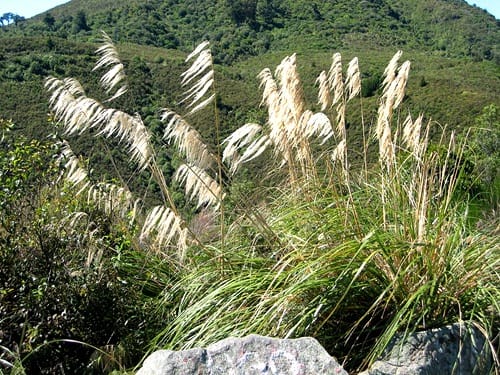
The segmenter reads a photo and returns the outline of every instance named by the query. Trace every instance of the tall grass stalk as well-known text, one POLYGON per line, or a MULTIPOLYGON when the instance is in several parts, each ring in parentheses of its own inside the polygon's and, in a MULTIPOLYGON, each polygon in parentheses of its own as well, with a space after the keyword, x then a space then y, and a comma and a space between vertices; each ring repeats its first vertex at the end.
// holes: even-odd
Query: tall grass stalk
MULTIPOLYGON (((404 101, 411 62, 398 63, 402 52, 396 53, 386 69, 374 132, 379 162, 369 166, 368 144, 363 143, 364 170, 352 170, 349 164, 346 121, 346 103, 357 100, 361 85, 357 58, 350 61, 345 74, 340 54, 335 54, 330 69, 319 74, 319 101, 323 113, 308 110, 296 64, 296 55, 286 56, 273 73, 268 67, 258 75, 269 117, 265 124, 246 124, 221 141, 217 106, 215 110, 216 149, 215 153, 186 119, 215 99, 214 69, 207 43, 201 43, 186 61, 195 60, 182 77, 189 111, 186 117, 164 109, 165 139, 187 159, 175 176, 185 187, 186 198, 194 200, 200 222, 206 219, 205 232, 213 221, 220 230, 215 236, 193 229, 171 199, 171 191, 156 161, 148 128, 140 118, 109 108, 85 96, 82 86, 74 80, 47 80, 53 110, 69 134, 95 129, 98 135, 118 137, 141 168, 148 169, 166 197, 166 204, 136 215, 141 251, 153 248, 170 263, 176 276, 167 282, 157 305, 158 313, 166 318, 165 326, 150 346, 180 349, 203 345, 228 336, 255 333, 287 337, 313 335, 351 368, 364 367, 379 355, 396 332, 410 332, 463 320, 481 327, 494 347, 499 342, 494 330, 498 325, 500 290, 498 243, 493 232, 474 228, 468 216, 468 192, 460 187, 463 171, 463 147, 452 133, 431 144, 430 135, 434 123, 421 116, 400 121, 394 114, 404 101), (245 164, 271 153, 275 158, 265 164, 283 173, 284 179, 262 191, 237 193, 230 186, 245 164), (233 206, 233 212, 225 211, 225 204, 233 206), (255 202, 249 202, 250 195, 258 197, 255 202)), ((82 192, 92 188, 83 174, 68 161, 68 177, 82 192)), ((102 84, 117 82, 109 72, 102 84)), ((121 72, 114 59, 110 72, 121 72)))

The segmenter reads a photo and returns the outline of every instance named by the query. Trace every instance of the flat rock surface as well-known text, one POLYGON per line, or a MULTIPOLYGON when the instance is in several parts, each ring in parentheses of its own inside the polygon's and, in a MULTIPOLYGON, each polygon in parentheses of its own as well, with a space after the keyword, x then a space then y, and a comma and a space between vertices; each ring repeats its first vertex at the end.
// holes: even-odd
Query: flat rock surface
POLYGON ((229 338, 210 345, 206 348, 198 348, 182 351, 161 350, 153 353, 147 358, 137 375, 254 375, 267 375, 347 375, 346 371, 339 365, 335 358, 331 357, 319 343, 313 338, 308 337, 295 339, 279 339, 255 335, 250 335, 243 338, 229 338))

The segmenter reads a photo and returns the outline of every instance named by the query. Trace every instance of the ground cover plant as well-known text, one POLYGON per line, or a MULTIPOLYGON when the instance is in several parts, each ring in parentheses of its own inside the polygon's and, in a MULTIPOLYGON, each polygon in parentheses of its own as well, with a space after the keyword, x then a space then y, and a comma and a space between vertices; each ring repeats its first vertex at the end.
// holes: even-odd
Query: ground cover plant
MULTIPOLYGON (((146 298, 137 298, 163 323, 149 339, 147 350, 159 348, 192 348, 229 336, 253 333, 285 337, 313 335, 350 370, 365 367, 379 355, 395 332, 410 332, 460 321, 479 327, 486 335, 498 369, 499 265, 497 203, 489 200, 489 216, 478 226, 480 216, 471 216, 471 184, 465 184, 469 163, 474 161, 474 154, 465 154, 467 140, 440 128, 438 141, 430 144, 430 135, 438 125, 421 114, 414 116, 399 111, 409 76, 410 61, 400 62, 402 52, 396 52, 383 73, 376 122, 362 123, 360 147, 352 149, 349 142, 348 109, 358 105, 363 112, 361 77, 357 57, 345 65, 340 54, 334 53, 331 66, 317 75, 319 113, 307 109, 295 54, 284 58, 274 72, 266 68, 259 75, 267 117, 265 123, 247 123, 226 137, 222 136, 213 61, 208 41, 200 44, 186 59, 191 64, 181 77, 185 115, 164 107, 161 111, 164 144, 158 145, 142 118, 112 107, 127 89, 125 69, 110 38, 104 34, 95 70, 106 70, 100 81, 108 99, 99 101, 87 95, 81 84, 73 78, 47 78, 51 109, 65 136, 85 133, 119 142, 114 146, 126 149, 138 175, 146 175, 160 198, 152 205, 133 193, 125 180, 101 182, 94 177, 65 141, 58 144, 68 189, 109 218, 104 224, 126 238, 126 251, 117 259, 121 277, 137 285, 146 298), (201 114, 212 121, 212 139, 205 139, 189 122, 201 114), (173 175, 166 174, 158 160, 164 152, 177 168, 173 175), (244 170, 255 162, 261 171, 256 182, 244 170)), ((88 212, 74 210, 64 220, 76 230, 103 225, 89 218, 88 212)), ((100 265, 107 248, 85 247, 87 264, 100 265)), ((99 241, 100 231, 89 231, 90 241, 99 241)))

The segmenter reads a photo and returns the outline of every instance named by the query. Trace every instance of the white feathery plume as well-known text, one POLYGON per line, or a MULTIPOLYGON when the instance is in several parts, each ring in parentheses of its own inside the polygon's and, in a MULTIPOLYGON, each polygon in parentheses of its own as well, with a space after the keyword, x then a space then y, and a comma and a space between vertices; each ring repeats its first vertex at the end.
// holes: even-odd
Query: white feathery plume
POLYGON ((173 239, 177 239, 176 244, 181 253, 186 249, 188 233, 187 228, 183 220, 170 209, 164 206, 155 206, 149 213, 146 218, 140 233, 139 241, 144 241, 147 239, 154 238, 154 240, 158 245, 171 244, 173 239))
POLYGON ((72 185, 79 188, 75 195, 79 195, 87 190, 87 201, 96 204, 98 208, 103 209, 105 213, 110 214, 117 211, 123 217, 130 211, 133 205, 133 198, 131 193, 128 189, 109 183, 105 183, 91 184, 86 170, 80 166, 80 161, 75 155, 66 141, 62 141, 61 144, 59 159, 63 164, 65 169, 64 178, 72 185))
POLYGON ((209 41, 205 41, 201 43, 188 55, 188 56, 185 61, 187 62, 195 56, 199 54, 207 48, 210 44, 210 42, 209 41))
POLYGON ((134 205, 132 194, 129 190, 123 187, 120 187, 115 184, 109 183, 99 183, 89 187, 87 194, 88 196, 88 201, 96 204, 98 208, 102 209, 105 213, 110 214, 117 212, 121 217, 125 217, 130 211, 134 205))
POLYGON ((384 88, 387 86, 395 79, 396 75, 396 71, 398 66, 398 62, 403 52, 400 50, 396 52, 396 53, 392 58, 383 73, 384 77, 385 77, 383 83, 382 81, 382 85, 384 88))
POLYGON ((344 94, 344 85, 342 73, 342 61, 340 53, 335 53, 332 58, 332 64, 328 73, 330 89, 333 93, 333 97, 332 104, 333 105, 340 101, 344 94))
POLYGON ((269 68, 264 68, 258 75, 260 82, 260 87, 264 87, 263 91, 261 105, 266 104, 270 108, 274 108, 279 101, 279 92, 278 87, 271 71, 269 68))
POLYGON ((82 133, 90 129, 97 129, 97 135, 112 136, 127 143, 133 160, 142 168, 146 167, 152 155, 149 132, 138 115, 133 116, 118 110, 105 108, 102 104, 91 98, 86 97, 75 81, 58 80, 50 77, 46 82, 46 86, 53 91, 49 103, 58 121, 62 121, 66 134, 82 133))
POLYGON ((333 94, 333 98, 331 104, 332 106, 337 104, 336 111, 337 114, 336 119, 337 124, 336 128, 339 138, 344 139, 346 135, 345 124, 345 86, 343 78, 342 69, 342 59, 341 54, 337 52, 332 57, 332 64, 329 70, 328 74, 328 78, 330 90, 333 94))
POLYGON ((240 164, 250 161, 256 158, 262 154, 272 143, 268 136, 265 135, 253 141, 247 148, 240 158, 237 166, 236 167, 240 164))
MULTIPOLYGON (((97 54, 101 55, 100 59, 97 62, 93 70, 94 71, 104 67, 111 67, 101 78, 100 81, 101 84, 108 94, 121 82, 126 78, 124 71, 124 66, 119 57, 117 50, 110 37, 103 31, 102 33, 103 45, 96 50, 97 54)), ((123 85, 106 101, 111 101, 122 95, 127 91, 127 85, 123 85)))
POLYGON ((195 165, 182 164, 177 170, 173 178, 185 186, 186 195, 191 200, 197 199, 197 209, 205 205, 210 205, 216 209, 218 208, 223 197, 222 190, 219 184, 203 170, 195 165))
POLYGON ((346 151, 346 139, 342 139, 336 147, 332 153, 332 161, 336 162, 340 162, 344 163, 344 159, 346 151))
POLYGON ((310 112, 310 115, 307 120, 305 127, 304 133, 307 138, 310 138, 315 135, 322 140, 320 142, 321 145, 325 144, 327 140, 334 136, 334 132, 331 123, 329 119, 325 114, 321 112, 313 114, 310 110, 305 112, 310 112))
POLYGON ((302 87, 296 65, 296 55, 295 53, 290 56, 285 57, 276 69, 275 73, 280 85, 279 96, 280 94, 280 105, 284 107, 286 119, 285 122, 292 124, 298 124, 304 110, 305 105, 303 97, 302 87))
POLYGON ((283 107, 281 104, 280 93, 276 82, 270 69, 266 68, 259 73, 258 77, 261 82, 259 87, 263 87, 263 91, 261 104, 265 104, 268 109, 268 122, 270 130, 269 136, 275 147, 275 152, 283 153, 285 148, 284 144, 287 142, 285 140, 286 136, 284 122, 282 118, 282 113, 283 107))
POLYGON ((324 71, 322 71, 316 80, 316 82, 319 86, 318 95, 318 104, 321 104, 321 111, 325 111, 325 110, 332 105, 332 101, 327 73, 324 71))
POLYGON ((65 140, 59 144, 61 145, 59 158, 58 160, 64 165, 65 171, 64 175, 64 179, 74 186, 79 186, 79 190, 77 191, 76 195, 78 195, 90 186, 90 182, 88 178, 88 175, 86 170, 80 166, 80 161, 73 152, 71 148, 67 142, 65 140))
POLYGON ((406 86, 408 78, 410 66, 410 61, 405 61, 398 69, 397 64, 402 52, 398 51, 390 61, 384 72, 385 76, 383 83, 383 91, 378 110, 377 124, 375 134, 379 141, 379 159, 386 162, 387 166, 394 161, 394 145, 391 132, 391 123, 393 111, 399 106, 404 98, 406 86))
POLYGON ((402 141, 406 144, 408 148, 416 154, 418 154, 419 149, 420 145, 420 136, 423 118, 423 114, 420 114, 418 118, 414 122, 412 119, 410 113, 406 119, 403 125, 403 134, 402 141))
POLYGON ((161 120, 167 123, 164 133, 163 138, 167 140, 175 143, 180 152, 184 154, 188 163, 195 164, 204 169, 210 169, 216 164, 216 160, 214 156, 209 150, 207 146, 202 140, 202 138, 198 131, 185 121, 183 117, 172 111, 165 109, 162 115, 161 120))
POLYGON ((221 142, 226 145, 222 155, 222 161, 231 163, 238 153, 237 151, 241 148, 249 144, 254 138, 261 130, 263 128, 259 125, 254 123, 247 123, 239 128, 221 142))
POLYGON ((347 96, 348 96, 347 100, 350 101, 361 92, 361 79, 359 67, 358 59, 359 58, 355 57, 349 62, 348 66, 346 80, 347 96))
POLYGON ((263 153, 269 144, 271 143, 268 137, 264 135, 254 140, 255 136, 263 129, 259 124, 250 123, 242 126, 234 132, 221 143, 227 144, 223 151, 223 156, 222 161, 230 163, 230 173, 234 174, 242 163, 247 162, 254 159, 263 153), (239 154, 239 150, 248 145, 249 145, 241 156, 239 154))
POLYGON ((120 141, 125 141, 128 145, 129 152, 131 156, 131 160, 137 163, 141 169, 146 168, 153 154, 153 152, 150 139, 151 139, 150 133, 139 115, 132 116, 124 112, 113 109, 103 109, 96 114, 94 125, 98 131, 97 135, 102 135, 106 137, 114 137, 120 141))
POLYGON ((181 74, 182 79, 181 84, 185 86, 191 83, 194 79, 199 77, 198 81, 189 89, 184 93, 184 97, 180 103, 189 102, 188 107, 192 107, 188 115, 192 114, 203 108, 214 100, 215 94, 213 94, 201 102, 200 101, 213 86, 214 78, 214 73, 212 67, 212 57, 208 40, 198 45, 192 53, 186 58, 186 62, 194 58, 195 59, 190 68, 181 74))
POLYGON ((394 148, 394 144, 392 140, 392 134, 390 126, 388 122, 384 120, 385 124, 382 128, 382 132, 379 139, 379 159, 387 165, 393 164, 395 156, 394 148))
POLYGON ((398 70, 398 73, 396 77, 387 87, 385 91, 385 96, 388 103, 391 102, 391 109, 396 109, 400 105, 404 98, 405 94, 406 86, 408 79, 411 64, 410 61, 405 61, 398 70))

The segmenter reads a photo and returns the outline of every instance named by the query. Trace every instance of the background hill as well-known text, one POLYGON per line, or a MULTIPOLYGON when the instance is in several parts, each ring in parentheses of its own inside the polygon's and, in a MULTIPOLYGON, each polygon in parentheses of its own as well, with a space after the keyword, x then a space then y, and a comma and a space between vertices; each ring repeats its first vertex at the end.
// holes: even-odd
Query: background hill
MULTIPOLYGON (((47 95, 42 86, 43 78, 50 74, 75 77, 92 89, 96 87, 96 76, 90 72, 96 58, 94 53, 101 30, 105 30, 117 43, 133 88, 120 104, 128 111, 141 113, 152 127, 158 126, 158 109, 166 106, 174 107, 179 95, 179 74, 184 68, 182 58, 203 39, 211 40, 218 74, 219 104, 227 132, 248 120, 262 120, 263 112, 258 109, 260 97, 256 75, 265 67, 273 68, 285 55, 297 52, 303 80, 308 86, 306 93, 312 106, 316 103, 316 89, 312 86, 321 70, 329 68, 332 52, 341 51, 345 60, 359 56, 363 75, 363 93, 368 106, 375 105, 376 88, 386 63, 399 48, 405 52, 404 58, 412 61, 410 84, 404 111, 423 112, 442 123, 457 128, 468 128, 483 107, 491 103, 500 104, 500 23, 492 15, 461 0, 366 0, 354 2, 347 0, 331 1, 221 0, 193 1, 161 0, 119 2, 107 0, 73 0, 36 17, 0 28, 0 117, 11 118, 25 134, 36 137, 46 136, 47 95)), ((201 119, 199 127, 210 127, 201 119)))

